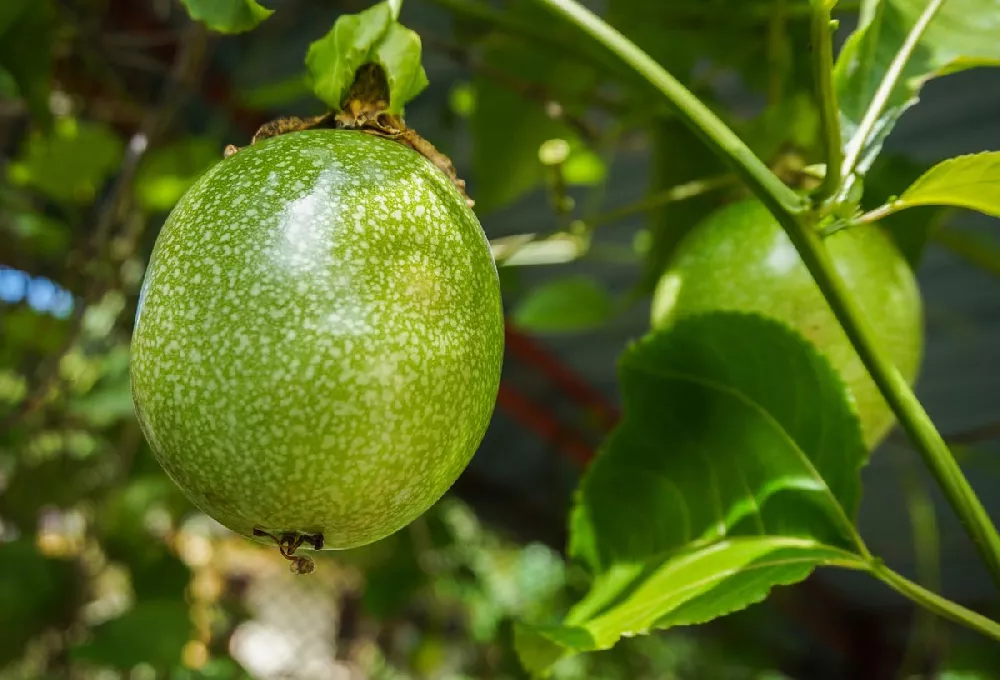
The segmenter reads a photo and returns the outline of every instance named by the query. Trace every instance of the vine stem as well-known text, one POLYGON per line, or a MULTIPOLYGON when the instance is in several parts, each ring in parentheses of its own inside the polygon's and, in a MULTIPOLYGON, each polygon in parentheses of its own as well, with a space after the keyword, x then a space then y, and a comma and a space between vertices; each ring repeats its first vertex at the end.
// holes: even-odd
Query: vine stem
POLYGON ((830 7, 833 3, 828 0, 812 0, 811 34, 814 75, 820 105, 819 109, 826 159, 826 172, 822 182, 815 192, 815 201, 821 202, 834 195, 838 190, 840 183, 839 170, 843 164, 842 137, 837 99, 832 77, 833 65, 832 33, 830 7))
MULTIPOLYGON (((703 137, 709 147, 730 165, 775 217, 786 232, 881 393, 911 439, 962 522, 996 583, 1000 586, 1000 536, 937 429, 903 377, 881 350, 869 325, 837 271, 815 228, 817 216, 808 211, 808 203, 770 171, 729 128, 677 80, 632 42, 575 0, 537 0, 569 20, 620 58, 663 94, 673 105, 680 117, 703 137)), ((941 0, 933 0, 921 19, 927 22, 941 0)))
POLYGON ((740 138, 675 78, 631 41, 590 11, 573 0, 537 0, 542 4, 564 16, 607 48, 662 93, 674 105, 681 117, 720 157, 726 161, 772 211, 796 215, 803 213, 809 209, 808 201, 782 182, 750 149, 740 138))
POLYGON ((944 618, 977 631, 1000 642, 1000 625, 986 617, 953 602, 909 580, 880 563, 876 562, 869 567, 869 572, 874 576, 902 595, 944 618))

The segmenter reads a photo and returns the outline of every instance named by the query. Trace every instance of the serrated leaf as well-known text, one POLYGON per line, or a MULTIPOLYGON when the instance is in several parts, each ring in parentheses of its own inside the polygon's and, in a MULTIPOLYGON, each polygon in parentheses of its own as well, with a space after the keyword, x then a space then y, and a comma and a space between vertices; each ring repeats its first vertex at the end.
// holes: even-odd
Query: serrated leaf
POLYGON ((1000 152, 987 152, 948 159, 934 166, 920 177, 895 200, 890 205, 894 211, 917 206, 947 206, 967 208, 1000 218, 1000 152))
POLYGON ((400 113, 407 102, 421 92, 428 83, 421 61, 421 42, 416 33, 396 23, 392 8, 388 2, 381 2, 357 14, 341 16, 327 35, 311 44, 305 61, 313 80, 313 89, 316 95, 332 108, 339 110, 354 80, 357 70, 366 63, 378 63, 384 69, 389 87, 389 113, 400 113))
MULTIPOLYGON (((856 563, 855 553, 863 550, 852 520, 860 495, 859 470, 867 457, 860 426, 844 384, 826 360, 810 343, 786 326, 759 316, 727 312, 692 316, 651 335, 625 352, 620 369, 625 406, 623 421, 611 435, 580 486, 571 519, 570 553, 597 574, 590 594, 569 614, 564 625, 585 631, 597 649, 609 647, 622 635, 708 620, 761 600, 772 586, 800 581, 819 563, 856 563)), ((531 653, 545 658, 544 645, 534 645, 531 653)))
POLYGON ((848 40, 837 60, 835 79, 845 145, 857 145, 861 151, 856 168, 861 174, 867 171, 899 117, 914 103, 923 83, 932 78, 979 66, 1000 65, 1000 41, 995 40, 1000 27, 1000 5, 993 0, 953 0, 944 4, 932 20, 905 67, 884 111, 867 139, 856 139, 860 122, 901 46, 927 4, 926 0, 887 0, 876 4, 868 3, 859 28, 848 40))
POLYGON ((587 597, 567 617, 565 625, 542 627, 521 626, 517 632, 515 646, 525 666, 532 672, 543 673, 560 658, 573 653, 611 648, 621 637, 648 633, 652 630, 704 622, 763 600, 774 586, 791 584, 803 580, 816 566, 831 565, 860 569, 866 566, 856 555, 806 539, 782 537, 742 537, 719 542, 659 560, 630 565, 623 564, 599 577, 587 597))
POLYGON ((609 319, 614 311, 614 302, 610 294, 593 280, 586 277, 569 277, 548 283, 535 289, 518 305, 513 314, 513 321, 524 330, 543 332, 570 332, 586 330, 599 326, 609 319))
POLYGON ((192 19, 198 20, 214 31, 231 34, 246 32, 254 28, 270 16, 274 11, 262 6, 254 0, 181 0, 192 19))
POLYGON ((0 68, 5 69, 11 76, 33 117, 47 127, 51 120, 49 105, 49 96, 53 62, 52 57, 52 43, 54 32, 54 13, 50 0, 5 0, 0 6, 0 68))

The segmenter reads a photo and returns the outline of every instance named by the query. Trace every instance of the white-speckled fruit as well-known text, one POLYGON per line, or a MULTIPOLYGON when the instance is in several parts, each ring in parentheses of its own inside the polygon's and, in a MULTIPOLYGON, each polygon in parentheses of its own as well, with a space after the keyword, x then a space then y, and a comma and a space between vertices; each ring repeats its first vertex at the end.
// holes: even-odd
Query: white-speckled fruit
POLYGON ((503 318, 496 268, 480 224, 450 181, 424 157, 395 142, 357 132, 319 130, 288 133, 247 147, 215 166, 190 189, 171 213, 157 241, 143 285, 132 343, 131 379, 137 415, 151 447, 168 474, 200 508, 232 530, 250 537, 256 528, 271 533, 322 534, 327 548, 346 548, 369 543, 400 529, 426 510, 451 486, 480 444, 496 401, 503 350, 503 318))

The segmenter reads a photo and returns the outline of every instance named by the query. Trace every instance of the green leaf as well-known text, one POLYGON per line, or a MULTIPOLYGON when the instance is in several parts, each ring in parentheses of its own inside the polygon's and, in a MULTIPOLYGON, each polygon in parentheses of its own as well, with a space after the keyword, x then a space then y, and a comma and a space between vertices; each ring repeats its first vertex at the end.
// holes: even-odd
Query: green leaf
POLYGON ((270 16, 274 10, 267 9, 254 0, 181 0, 192 19, 200 21, 214 31, 231 34, 246 32, 254 28, 270 16))
MULTIPOLYGON (((861 567, 862 545, 852 523, 860 493, 859 471, 867 456, 858 420, 844 385, 824 357, 802 337, 785 326, 759 316, 735 313, 713 313, 685 318, 667 330, 650 335, 625 353, 620 368, 625 407, 623 420, 609 438, 580 486, 571 521, 570 554, 586 563, 597 577, 589 595, 570 612, 555 638, 550 628, 543 636, 571 650, 610 647, 620 636, 708 620, 762 600, 773 585, 798 582, 820 563, 861 567)), ((533 641, 530 653, 546 659, 545 646, 533 641)))
POLYGON ((390 113, 401 113, 404 104, 414 98, 427 87, 429 83, 421 61, 421 43, 419 35, 413 31, 398 24, 392 24, 384 37, 374 52, 374 60, 382 67, 386 74, 389 88, 390 105, 388 109, 390 113))
POLYGON ((305 61, 313 80, 313 90, 318 97, 334 109, 340 109, 360 67, 368 63, 377 63, 383 68, 389 87, 389 113, 401 113, 404 106, 425 88, 428 83, 421 61, 421 42, 416 33, 396 23, 393 11, 388 2, 381 2, 357 14, 341 16, 327 35, 311 44, 305 61))
POLYGON ((108 621, 94 628, 89 640, 71 650, 71 658, 127 671, 139 663, 146 663, 159 670, 168 669, 180 663, 183 646, 191 639, 192 627, 189 610, 183 599, 171 599, 138 601, 133 608, 121 617, 108 621))
POLYGON ((634 565, 622 564, 598 577, 587 597, 570 612, 564 625, 541 627, 521 626, 515 644, 525 666, 535 673, 543 672, 562 657, 572 653, 608 649, 622 637, 648 633, 652 630, 704 622, 763 600, 774 586, 792 584, 803 580, 816 566, 833 565, 863 570, 866 566, 857 555, 806 539, 761 536, 734 538, 634 565))
POLYGON ((919 16, 927 6, 926 0, 886 0, 877 4, 869 3, 862 15, 862 25, 848 40, 837 60, 835 79, 845 144, 859 144, 861 151, 856 171, 864 174, 880 151, 884 141, 903 112, 913 105, 923 84, 932 78, 979 66, 1000 65, 1000 41, 996 40, 1000 25, 1000 7, 992 0, 951 0, 943 5, 931 22, 906 66, 878 122, 867 140, 855 140, 860 122, 896 55, 919 16))
POLYGON ((946 160, 934 166, 913 183, 899 198, 889 205, 895 211, 917 206, 950 206, 971 209, 1000 218, 1000 152, 986 152, 978 154, 962 156, 946 160))
POLYGON ((52 46, 54 31, 54 13, 50 0, 5 0, 0 6, 0 66, 10 74, 33 117, 47 127, 51 120, 49 105, 49 96, 53 65, 52 46))
POLYGON ((144 209, 152 211, 169 211, 191 185, 205 172, 222 158, 221 147, 215 140, 198 137, 192 137, 179 140, 169 145, 149 151, 143 158, 136 175, 134 189, 138 202, 144 209))
POLYGON ((514 323, 528 331, 549 332, 570 332, 586 330, 600 326, 610 318, 614 311, 614 302, 609 293, 592 279, 585 277, 569 277, 552 282, 535 289, 519 304, 513 314, 514 323))
POLYGON ((98 191, 118 168, 123 152, 123 143, 111 129, 100 123, 64 118, 57 121, 49 134, 34 134, 25 143, 18 158, 7 167, 7 176, 13 184, 31 187, 47 197, 59 202, 86 204, 93 201, 98 191))

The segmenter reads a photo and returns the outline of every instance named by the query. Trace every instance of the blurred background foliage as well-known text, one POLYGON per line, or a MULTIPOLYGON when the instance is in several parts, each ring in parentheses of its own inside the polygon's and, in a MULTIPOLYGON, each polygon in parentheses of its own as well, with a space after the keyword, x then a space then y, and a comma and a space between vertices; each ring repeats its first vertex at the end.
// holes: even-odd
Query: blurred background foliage
MULTIPOLYGON (((407 0, 402 19, 422 35, 431 87, 409 110, 409 122, 456 160, 494 243, 512 321, 499 414, 479 459, 450 497, 404 531, 370 547, 321 557, 316 577, 294 578, 279 555, 232 536, 193 510, 153 460, 134 419, 128 384, 129 334, 145 264, 164 216, 195 178, 219 159, 225 143, 244 144, 258 125, 280 114, 317 113, 302 64, 306 49, 341 13, 363 10, 364 0, 272 0, 275 15, 253 32, 225 37, 207 31, 172 0, 5 0, 0 5, 0 620, 0 678, 523 678, 511 645, 514 618, 557 619, 586 588, 586 579, 562 558, 565 510, 578 473, 616 416, 615 394, 595 376, 593 389, 526 333, 570 333, 636 326, 659 273, 686 229, 741 190, 720 165, 633 74, 529 0, 407 0), (609 178, 639 155, 646 165, 627 175, 629 202, 609 189, 609 178), (631 220, 627 238, 602 238, 606 228, 631 220), (515 216, 518 205, 532 205, 531 232, 515 216), (613 285, 594 273, 608 268, 629 273, 613 285)), ((809 164, 818 161, 818 123, 807 60, 807 0, 607 0, 605 16, 710 103, 789 184, 810 186, 809 164)), ((813 579, 770 602, 703 627, 626 641, 611 651, 566 660, 555 669, 557 678, 885 678, 907 651, 908 614, 889 623, 840 604, 813 579)), ((979 269, 1000 274, 998 242, 952 225, 946 211, 921 208, 893 217, 889 228, 915 264, 928 237, 979 269)), ((950 646, 925 623, 903 667, 917 677, 984 678, 1000 673, 998 650, 955 639, 950 646)), ((868 179, 872 201, 898 192, 930 163, 889 155, 868 179)), ((907 498, 933 538, 933 508, 916 481, 907 498)), ((599 334, 581 340, 619 350, 622 344, 599 334)), ((973 445, 997 435, 995 427, 970 438, 973 445)), ((848 24, 858 3, 839 3, 848 24)), ((931 543, 924 570, 938 563, 931 543)))

